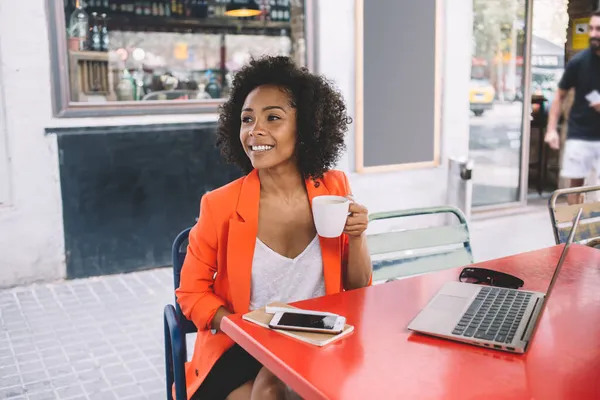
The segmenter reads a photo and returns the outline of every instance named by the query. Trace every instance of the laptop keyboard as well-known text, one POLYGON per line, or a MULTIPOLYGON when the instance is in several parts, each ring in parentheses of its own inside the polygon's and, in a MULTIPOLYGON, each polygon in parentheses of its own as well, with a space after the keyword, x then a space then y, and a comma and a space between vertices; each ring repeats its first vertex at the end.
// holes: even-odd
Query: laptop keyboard
POLYGON ((470 337, 503 343, 511 343, 529 302, 531 298, 532 294, 515 290, 492 287, 483 287, 462 317, 454 329, 452 333, 459 336, 470 337))

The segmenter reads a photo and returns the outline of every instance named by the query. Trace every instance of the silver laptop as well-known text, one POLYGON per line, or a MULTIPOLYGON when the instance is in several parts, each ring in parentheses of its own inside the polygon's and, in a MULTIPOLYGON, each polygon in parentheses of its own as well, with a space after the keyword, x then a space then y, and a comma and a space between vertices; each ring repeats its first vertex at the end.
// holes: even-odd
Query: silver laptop
POLYGON ((465 343, 518 353, 525 352, 533 336, 540 315, 552 291, 576 231, 582 212, 581 207, 576 216, 546 294, 538 292, 489 286, 458 282, 447 282, 428 304, 411 322, 408 327, 409 330, 465 343))

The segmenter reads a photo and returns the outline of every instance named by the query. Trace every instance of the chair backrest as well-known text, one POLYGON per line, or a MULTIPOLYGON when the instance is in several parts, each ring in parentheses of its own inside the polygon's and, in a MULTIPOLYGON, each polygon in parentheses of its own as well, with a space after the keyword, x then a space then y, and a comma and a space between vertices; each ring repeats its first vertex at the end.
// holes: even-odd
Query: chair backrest
POLYGON ((473 263, 468 226, 465 216, 460 209, 449 206, 440 206, 370 214, 369 221, 437 214, 452 214, 458 218, 458 224, 407 230, 393 231, 367 235, 369 250, 373 259, 373 282, 387 281, 402 277, 468 265, 473 263))
POLYGON ((587 186, 583 187, 560 189, 553 192, 549 200, 548 206, 554 235, 556 244, 560 244, 565 243, 569 234, 574 216, 578 213, 579 208, 583 208, 583 210, 579 225, 574 238, 574 242, 582 244, 586 244, 596 239, 600 239, 600 202, 591 202, 587 203, 570 205, 566 204, 557 204, 559 197, 574 194, 583 194, 596 191, 600 191, 600 186, 587 186))
MULTIPOLYGON (((187 251, 187 245, 189 234, 191 227, 185 229, 179 233, 173 243, 172 248, 173 277, 174 279, 174 290, 178 288, 180 283, 181 270, 184 262, 187 251)), ((196 326, 184 316, 175 297, 175 305, 177 314, 183 334, 191 333, 197 331, 196 326)))

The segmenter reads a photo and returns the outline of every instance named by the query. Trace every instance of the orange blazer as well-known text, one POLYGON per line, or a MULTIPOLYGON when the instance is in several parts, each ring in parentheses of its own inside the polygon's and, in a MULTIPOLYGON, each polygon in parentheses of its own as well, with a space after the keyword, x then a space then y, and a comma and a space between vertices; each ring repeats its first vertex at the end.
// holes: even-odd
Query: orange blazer
MULTIPOLYGON (((195 324, 198 330, 193 358, 186 366, 186 379, 188 398, 195 393, 214 364, 226 350, 235 343, 223 333, 211 334, 211 322, 218 308, 222 306, 235 313, 245 313, 249 311, 252 263, 257 234, 260 191, 259 173, 255 170, 248 175, 202 196, 198 222, 190 232, 188 249, 182 270, 180 286, 176 291, 177 300, 185 316, 195 324)), ((338 293, 343 290, 344 273, 347 263, 348 237, 344 234, 338 238, 320 238, 326 294, 338 293)), ((305 181, 310 204, 315 196, 331 194, 345 196, 351 193, 347 176, 342 171, 328 171, 322 179, 305 181)))

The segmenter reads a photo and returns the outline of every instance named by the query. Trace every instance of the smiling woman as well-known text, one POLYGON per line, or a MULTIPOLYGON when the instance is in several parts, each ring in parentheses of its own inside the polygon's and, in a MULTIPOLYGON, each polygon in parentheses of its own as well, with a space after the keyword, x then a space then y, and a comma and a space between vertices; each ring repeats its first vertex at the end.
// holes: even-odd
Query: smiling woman
POLYGON ((251 61, 248 66, 237 73, 229 100, 222 106, 217 143, 226 159, 249 173, 255 167, 243 144, 245 140, 240 140, 240 135, 250 135, 250 127, 255 129, 254 136, 260 138, 256 144, 275 144, 266 142, 261 133, 266 124, 278 128, 278 132, 284 131, 293 134, 294 157, 303 176, 317 178, 334 166, 345 147, 344 141, 347 127, 351 120, 347 115, 346 105, 340 93, 323 77, 311 74, 307 69, 298 67, 287 57, 267 57, 251 61), (268 118, 268 120, 256 122, 256 118, 268 118), (256 107, 250 107, 249 102, 256 102, 256 107))
POLYGON ((311 207, 313 198, 325 195, 350 196, 351 192, 347 178, 343 172, 331 170, 344 148, 344 135, 350 122, 342 95, 325 79, 296 66, 288 57, 265 57, 251 62, 235 74, 230 97, 221 108, 217 143, 226 159, 242 168, 249 175, 204 195, 198 224, 190 231, 189 248, 181 274, 181 284, 176 293, 183 312, 199 328, 193 359, 186 372, 188 391, 193 398, 262 399, 285 399, 290 392, 274 375, 220 331, 221 319, 232 313, 244 313, 278 301, 287 303, 366 286, 371 283, 371 264, 364 233, 368 225, 367 208, 352 201, 343 233, 339 237, 323 238, 317 235, 311 207))

